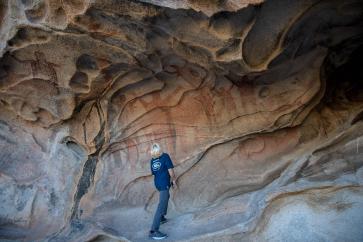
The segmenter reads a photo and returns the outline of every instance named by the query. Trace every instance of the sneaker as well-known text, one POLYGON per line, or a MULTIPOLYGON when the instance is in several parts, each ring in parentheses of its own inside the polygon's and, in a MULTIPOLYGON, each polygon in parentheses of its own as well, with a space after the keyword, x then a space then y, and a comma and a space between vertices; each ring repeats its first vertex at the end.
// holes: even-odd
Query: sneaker
POLYGON ((164 224, 164 223, 168 222, 168 218, 167 220, 163 215, 160 222, 160 224, 164 224))
POLYGON ((167 235, 159 231, 150 231, 149 237, 155 240, 161 240, 166 238, 167 236, 167 235))

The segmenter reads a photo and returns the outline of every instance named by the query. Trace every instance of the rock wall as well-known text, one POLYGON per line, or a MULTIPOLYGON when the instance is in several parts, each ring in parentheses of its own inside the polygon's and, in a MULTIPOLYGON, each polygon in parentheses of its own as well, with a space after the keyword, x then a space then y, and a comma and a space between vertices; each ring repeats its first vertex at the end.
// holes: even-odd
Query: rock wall
POLYGON ((180 188, 172 192, 169 210, 170 221, 161 229, 168 232, 171 241, 362 241, 363 203, 363 74, 360 64, 363 51, 363 4, 357 0, 342 1, 232 0, 184 0, 176 1, 132 0, 83 1, 77 0, 0 0, 0 239, 11 241, 146 241, 157 197, 150 174, 148 148, 156 140, 172 156, 180 188))

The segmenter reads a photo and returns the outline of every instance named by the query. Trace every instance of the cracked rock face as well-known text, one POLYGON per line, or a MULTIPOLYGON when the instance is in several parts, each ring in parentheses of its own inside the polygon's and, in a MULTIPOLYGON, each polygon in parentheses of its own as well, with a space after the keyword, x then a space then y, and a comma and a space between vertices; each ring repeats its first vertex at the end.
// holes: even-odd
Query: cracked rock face
POLYGON ((363 50, 363 4, 357 0, 340 1, 234 0, 160 0, 109 0, 105 1, 93 0, 0 0, 0 240, 19 241, 145 241, 158 198, 149 169, 149 145, 157 141, 173 158, 179 189, 172 191, 168 216, 170 220, 162 229, 175 241, 362 241, 363 203, 363 76, 361 65, 363 50))

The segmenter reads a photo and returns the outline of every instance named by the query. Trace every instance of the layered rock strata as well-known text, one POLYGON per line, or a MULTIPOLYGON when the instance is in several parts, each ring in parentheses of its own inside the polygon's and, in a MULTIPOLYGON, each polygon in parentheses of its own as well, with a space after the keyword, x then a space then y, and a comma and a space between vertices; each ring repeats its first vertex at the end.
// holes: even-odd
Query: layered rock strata
POLYGON ((172 192, 169 212, 170 222, 163 227, 173 241, 362 241, 363 202, 363 73, 360 65, 363 52, 363 4, 359 1, 276 0, 262 1, 208 0, 198 1, 110 0, 104 1, 0 0, 0 239, 10 241, 145 241, 157 199, 150 172, 148 148, 152 142, 159 142, 172 157, 178 179, 179 189, 172 192))

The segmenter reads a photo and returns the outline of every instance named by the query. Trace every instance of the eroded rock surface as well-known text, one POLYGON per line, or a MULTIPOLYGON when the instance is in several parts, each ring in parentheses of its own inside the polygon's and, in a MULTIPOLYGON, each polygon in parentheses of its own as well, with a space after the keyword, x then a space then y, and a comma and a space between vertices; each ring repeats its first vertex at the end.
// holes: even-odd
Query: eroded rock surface
POLYGON ((102 1, 0 0, 0 239, 31 241, 147 241, 147 234, 157 199, 149 169, 148 147, 156 140, 170 154, 176 167, 179 189, 172 192, 169 213, 170 222, 163 226, 171 241, 307 241, 362 241, 363 203, 363 73, 360 65, 363 52, 363 4, 359 1, 296 1, 274 0, 225 1, 203 0, 160 1, 148 0, 133 1, 115 0, 102 1))

